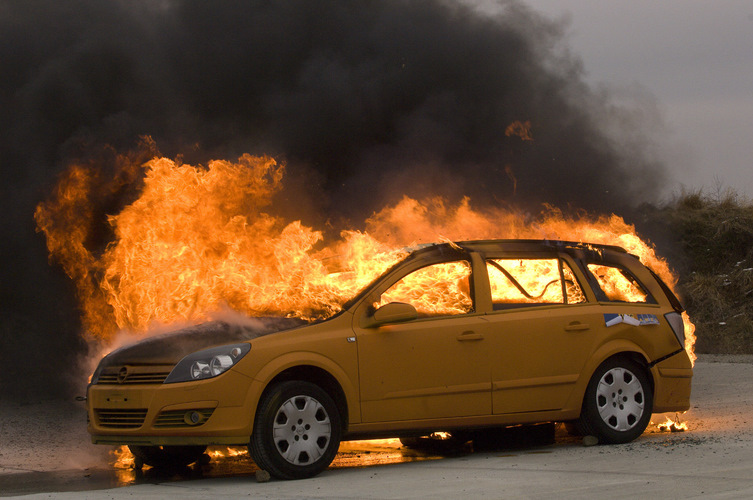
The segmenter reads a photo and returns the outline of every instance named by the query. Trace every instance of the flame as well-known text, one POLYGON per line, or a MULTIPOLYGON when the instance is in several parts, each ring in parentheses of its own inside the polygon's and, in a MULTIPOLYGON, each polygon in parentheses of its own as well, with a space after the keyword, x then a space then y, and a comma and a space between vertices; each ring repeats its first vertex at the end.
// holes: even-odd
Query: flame
MULTIPOLYGON (((134 469, 136 467, 134 456, 126 445, 123 445, 113 448, 109 453, 112 459, 111 464, 114 468, 124 470, 134 469)), ((212 446, 207 449, 206 454, 212 459, 230 458, 249 455, 247 447, 227 446, 212 446)), ((150 467, 144 464, 143 467, 150 467)))
POLYGON ((383 305, 390 302, 406 302, 414 305, 421 315, 458 314, 470 312, 472 308, 468 278, 470 274, 470 266, 464 262, 450 262, 436 265, 421 269, 398 282, 387 293, 383 294, 377 306, 383 305))
POLYGON ((596 278, 609 300, 617 301, 636 302, 646 302, 647 294, 638 287, 633 285, 617 268, 593 264, 589 264, 588 268, 596 278))
MULTIPOLYGON (((341 310, 342 304, 405 254, 405 247, 427 242, 498 238, 534 238, 561 239, 617 245, 636 255, 672 287, 677 283, 665 260, 657 256, 652 246, 638 237, 634 228, 617 215, 571 217, 550 206, 537 216, 501 207, 472 208, 469 197, 452 204, 441 197, 418 200, 408 197, 371 215, 362 230, 344 230, 337 239, 325 242, 324 233, 297 221, 287 221, 273 213, 273 197, 282 191, 285 167, 271 157, 243 155, 235 162, 215 160, 204 166, 193 166, 158 156, 138 164, 139 155, 118 157, 119 173, 108 185, 94 165, 73 165, 59 182, 50 199, 38 205, 35 215, 38 227, 46 236, 50 254, 76 283, 85 329, 93 338, 110 342, 119 330, 144 335, 155 325, 202 321, 227 308, 252 316, 274 315, 309 319, 326 318, 341 310), (127 183, 137 187, 133 201, 106 218, 113 238, 107 245, 95 245, 97 215, 93 206, 104 198, 97 190, 120 192, 127 183)), ((467 269, 455 265, 434 270, 448 278, 448 289, 433 290, 430 299, 438 310, 464 310, 470 307, 467 292, 467 269)), ((399 293, 416 296, 426 292, 425 283, 407 283, 399 293)), ((685 315, 687 351, 693 359, 693 325, 685 315)), ((104 206, 118 205, 108 198, 104 206)))
POLYGON ((211 446, 206 452, 210 457, 212 459, 216 459, 229 457, 248 456, 248 451, 247 447, 219 446, 211 446))
POLYGON ((530 131, 531 125, 531 121, 520 122, 522 121, 514 121, 506 128, 505 133, 506 137, 516 136, 525 141, 534 141, 530 131))
POLYGON ((135 460, 134 456, 130 451, 127 446, 123 445, 113 449, 109 453, 113 460, 111 465, 117 469, 133 469, 135 466, 135 460))
POLYGON ((669 416, 666 421, 657 425, 658 429, 663 432, 683 432, 688 430, 687 422, 681 422, 680 418, 680 414, 676 414, 675 420, 672 420, 669 416))

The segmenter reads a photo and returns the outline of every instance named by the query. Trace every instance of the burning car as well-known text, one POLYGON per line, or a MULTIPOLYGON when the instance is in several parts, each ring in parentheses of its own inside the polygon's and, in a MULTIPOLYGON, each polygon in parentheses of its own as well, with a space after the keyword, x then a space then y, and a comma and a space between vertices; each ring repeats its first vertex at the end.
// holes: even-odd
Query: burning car
POLYGON ((310 323, 284 318, 258 320, 257 328, 214 322, 154 338, 114 351, 102 359, 93 376, 87 394, 89 429, 94 443, 128 445, 136 457, 149 465, 187 465, 200 458, 207 445, 246 445, 257 465, 279 478, 305 478, 319 473, 332 462, 341 440, 413 436, 439 431, 457 432, 539 422, 568 422, 603 443, 625 443, 642 435, 653 413, 688 410, 693 366, 684 348, 683 308, 664 282, 634 256, 616 246, 540 240, 491 240, 427 245, 414 250, 342 306, 341 310, 326 320, 310 323))

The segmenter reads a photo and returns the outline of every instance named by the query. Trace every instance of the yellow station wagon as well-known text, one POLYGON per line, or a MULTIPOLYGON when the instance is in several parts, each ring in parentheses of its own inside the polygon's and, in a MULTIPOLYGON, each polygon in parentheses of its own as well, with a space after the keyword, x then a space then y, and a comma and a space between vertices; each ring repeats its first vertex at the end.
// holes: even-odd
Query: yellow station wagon
POLYGON ((152 338, 110 353, 98 365, 87 391, 89 429, 94 443, 128 445, 139 461, 156 466, 190 464, 202 455, 207 445, 247 445, 256 464, 278 478, 305 478, 319 473, 332 462, 341 440, 416 436, 437 431, 458 432, 540 422, 566 422, 603 443, 622 443, 635 439, 645 430, 652 413, 688 410, 693 368, 684 347, 682 307, 667 286, 635 257, 618 247, 557 241, 495 240, 428 245, 415 250, 354 297, 329 319, 308 324, 296 319, 258 319, 256 327, 215 322, 152 338))

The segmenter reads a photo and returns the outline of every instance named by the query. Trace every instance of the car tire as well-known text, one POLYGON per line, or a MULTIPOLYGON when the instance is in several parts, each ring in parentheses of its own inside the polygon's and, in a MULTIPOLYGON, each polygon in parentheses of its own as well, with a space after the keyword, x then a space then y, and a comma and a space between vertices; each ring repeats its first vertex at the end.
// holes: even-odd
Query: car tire
POLYGON ((648 425, 652 414, 653 394, 645 368, 632 360, 621 357, 609 358, 595 371, 586 389, 580 418, 576 422, 577 428, 583 436, 593 435, 602 443, 616 444, 629 442, 641 435, 648 425))
POLYGON ((315 476, 328 467, 337 453, 341 436, 341 418, 336 404, 330 395, 315 384, 302 381, 286 381, 271 387, 261 399, 257 411, 249 446, 249 452, 258 466, 276 478, 285 479, 301 479, 315 476))
POLYGON ((181 468, 189 465, 200 459, 206 450, 206 446, 201 445, 195 446, 156 446, 128 445, 129 449, 134 456, 136 460, 156 468, 181 468))

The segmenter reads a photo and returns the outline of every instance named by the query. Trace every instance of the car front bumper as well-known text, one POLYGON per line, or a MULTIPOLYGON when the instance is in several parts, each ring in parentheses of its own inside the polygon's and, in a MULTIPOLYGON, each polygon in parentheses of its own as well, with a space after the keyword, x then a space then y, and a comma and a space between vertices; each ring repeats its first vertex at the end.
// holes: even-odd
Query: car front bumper
POLYGON ((215 378, 201 381, 170 384, 154 384, 132 385, 104 384, 90 385, 87 392, 88 429, 94 444, 182 445, 205 444, 247 444, 251 433, 256 398, 252 397, 255 390, 262 391, 260 386, 249 378, 232 370, 215 378))

